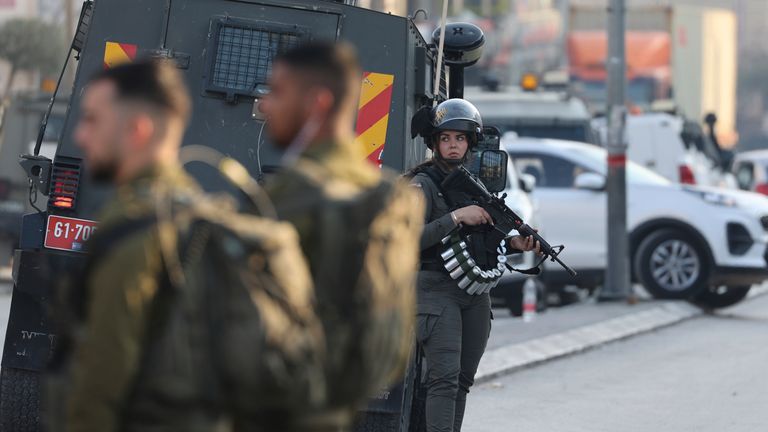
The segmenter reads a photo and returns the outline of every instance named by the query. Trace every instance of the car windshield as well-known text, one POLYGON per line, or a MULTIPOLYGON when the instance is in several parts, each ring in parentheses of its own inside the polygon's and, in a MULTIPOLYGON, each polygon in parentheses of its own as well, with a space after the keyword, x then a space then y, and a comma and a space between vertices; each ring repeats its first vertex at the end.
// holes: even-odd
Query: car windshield
POLYGON ((498 127, 503 134, 511 131, 522 137, 543 138, 556 139, 583 142, 590 142, 589 128, 589 124, 559 124, 555 125, 551 124, 547 125, 542 124, 538 125, 534 124, 521 124, 517 122, 513 124, 506 123, 502 120, 488 119, 485 123, 498 127))
MULTIPOLYGON (((626 87, 627 95, 627 99, 632 103, 641 107, 647 107, 654 99, 654 85, 653 80, 647 79, 636 79, 628 82, 626 87)), ((603 105, 606 101, 607 96, 606 81, 578 81, 575 87, 578 94, 595 106, 603 105)))
MULTIPOLYGON (((626 168, 627 183, 636 184, 657 185, 662 186, 671 184, 668 180, 656 173, 646 168, 631 161, 627 161, 626 168)), ((607 161, 607 152, 601 148, 589 146, 580 146, 569 149, 586 157, 593 161, 595 165, 600 166, 605 170, 607 161)))

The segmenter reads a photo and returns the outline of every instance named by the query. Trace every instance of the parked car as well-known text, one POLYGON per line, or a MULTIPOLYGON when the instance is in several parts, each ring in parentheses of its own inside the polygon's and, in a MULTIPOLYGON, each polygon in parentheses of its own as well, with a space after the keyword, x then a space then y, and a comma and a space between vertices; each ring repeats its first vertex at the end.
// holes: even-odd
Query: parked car
POLYGON ((768 150, 756 150, 736 154, 733 164, 732 171, 736 178, 739 189, 760 193, 764 195, 768 195, 768 150))
MULTIPOLYGON (((535 179, 531 176, 519 174, 511 159, 508 163, 507 176, 507 185, 504 191, 506 205, 530 225, 536 227, 544 234, 543 226, 538 215, 538 204, 532 199, 530 194, 535 186, 535 179)), ((502 277, 501 281, 490 293, 495 305, 502 305, 508 308, 513 316, 521 316, 523 312, 523 286, 528 279, 533 280, 537 288, 537 309, 542 310, 547 306, 546 300, 547 296, 546 287, 540 279, 534 276, 530 276, 517 272, 507 271, 502 277)), ((523 270, 533 267, 538 260, 533 251, 508 256, 509 264, 515 268, 523 270)))
MULTIPOLYGON (((768 199, 762 195, 734 190, 675 184, 636 163, 627 162, 628 224, 633 281, 639 281, 656 298, 690 299, 711 307, 722 307, 735 303, 744 298, 752 285, 768 278, 766 263, 768 239, 768 199)), ((583 143, 525 138, 504 139, 502 145, 513 158, 520 172, 537 177, 537 186, 533 194, 540 204, 540 214, 550 242, 567 246, 560 257, 580 273, 575 280, 551 263, 547 263, 545 281, 550 289, 569 282, 588 288, 602 284, 606 263, 606 233, 607 219, 605 186, 607 153, 604 149, 583 143)))
MULTIPOLYGON (((724 171, 719 151, 703 132, 699 125, 681 117, 663 113, 648 113, 639 115, 628 116, 626 125, 627 155, 630 160, 652 170, 673 182, 719 187, 735 187, 735 182, 730 174, 724 171)), ((607 124, 605 118, 596 118, 592 123, 597 132, 604 147, 607 143, 607 124)))

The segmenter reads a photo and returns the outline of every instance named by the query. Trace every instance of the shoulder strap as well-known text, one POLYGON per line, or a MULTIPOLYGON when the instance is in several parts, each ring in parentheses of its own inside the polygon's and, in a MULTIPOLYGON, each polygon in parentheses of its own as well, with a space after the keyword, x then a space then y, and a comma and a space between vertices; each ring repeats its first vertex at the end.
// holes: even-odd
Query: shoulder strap
MULTIPOLYGON (((68 290, 62 298, 65 304, 61 305, 67 310, 59 312, 58 320, 64 320, 58 324, 65 324, 65 321, 84 322, 87 318, 88 293, 86 289, 88 277, 95 267, 105 256, 108 250, 134 234, 153 225, 157 221, 154 214, 139 218, 128 220, 103 230, 99 230, 86 244, 87 255, 83 266, 74 272, 68 283, 68 290)), ((65 330, 59 337, 59 341, 48 366, 53 370, 62 367, 68 360, 71 354, 73 346, 71 335, 65 330)))
POLYGON ((86 245, 87 258, 83 267, 76 278, 71 291, 70 303, 73 309, 74 316, 82 321, 86 319, 86 303, 87 294, 85 291, 88 276, 96 266, 105 256, 109 250, 114 248, 120 243, 131 236, 155 224, 157 219, 155 214, 150 214, 140 218, 127 220, 104 230, 99 230, 86 245))
POLYGON ((441 196, 447 203, 449 207, 454 207, 455 203, 451 199, 442 186, 442 183, 445 178, 445 174, 444 174, 434 165, 427 166, 418 168, 416 174, 422 173, 428 176, 441 196))

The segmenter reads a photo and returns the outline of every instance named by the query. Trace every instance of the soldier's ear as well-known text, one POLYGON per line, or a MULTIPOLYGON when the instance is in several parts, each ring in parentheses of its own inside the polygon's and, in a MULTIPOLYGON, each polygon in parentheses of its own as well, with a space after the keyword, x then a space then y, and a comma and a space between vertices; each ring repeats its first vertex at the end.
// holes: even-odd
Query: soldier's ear
POLYGON ((134 116, 129 120, 128 129, 128 133, 131 139, 130 141, 135 148, 139 149, 144 147, 155 139, 155 135, 158 130, 155 120, 148 115, 143 113, 134 116))
POLYGON ((330 90, 323 87, 318 86, 311 89, 308 93, 310 104, 310 108, 313 110, 317 110, 326 113, 333 111, 334 106, 336 102, 335 98, 330 90))

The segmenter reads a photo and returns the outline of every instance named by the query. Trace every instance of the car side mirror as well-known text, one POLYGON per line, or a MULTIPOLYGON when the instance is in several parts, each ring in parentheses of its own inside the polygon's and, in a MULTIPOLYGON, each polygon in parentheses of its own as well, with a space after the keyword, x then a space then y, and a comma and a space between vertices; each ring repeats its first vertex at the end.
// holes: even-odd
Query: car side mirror
POLYGON ((506 188, 507 180, 507 176, 508 156, 506 152, 499 150, 487 150, 480 153, 479 176, 480 179, 490 193, 497 193, 502 191, 506 188))
POLYGON ((519 176, 519 181, 520 187, 523 191, 527 193, 531 193, 535 189, 536 181, 536 177, 530 174, 522 173, 519 176))
POLYGON ((589 172, 578 174, 578 176, 575 179, 574 184, 575 188, 584 190, 599 191, 604 191, 606 184, 606 180, 602 175, 589 172))

